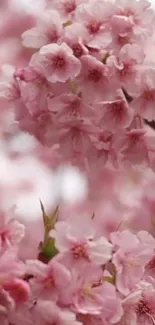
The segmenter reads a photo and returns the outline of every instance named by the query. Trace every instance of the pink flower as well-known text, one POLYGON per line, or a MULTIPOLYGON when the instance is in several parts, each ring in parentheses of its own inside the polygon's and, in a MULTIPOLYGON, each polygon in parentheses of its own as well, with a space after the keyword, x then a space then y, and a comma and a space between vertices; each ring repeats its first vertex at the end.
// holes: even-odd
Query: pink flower
POLYGON ((21 304, 28 300, 30 298, 31 292, 29 284, 25 281, 17 278, 18 279, 13 279, 4 283, 3 286, 3 287, 10 295, 15 302, 17 304, 21 304))
POLYGON ((79 23, 74 23, 71 25, 66 27, 64 31, 64 38, 63 40, 70 46, 73 51, 74 55, 78 58, 79 58, 83 55, 87 55, 89 52, 86 46, 85 47, 85 43, 84 38, 85 40, 84 34, 86 33, 84 27, 79 23))
POLYGON ((60 45, 55 44, 51 44, 44 46, 40 49, 39 54, 34 55, 34 57, 32 63, 35 67, 35 64, 40 65, 41 65, 42 68, 48 81, 55 83, 58 82, 65 82, 76 77, 80 72, 81 66, 80 62, 73 54, 72 50, 64 43, 60 45))
POLYGON ((82 262, 86 263, 91 262, 97 265, 101 265, 106 263, 111 257, 112 250, 112 246, 104 236, 96 237, 96 232, 93 221, 85 216, 75 217, 66 221, 58 222, 57 223, 54 230, 51 231, 51 236, 55 238, 56 242, 56 246, 60 252, 65 256, 68 256, 69 263, 73 264, 76 262, 82 262))
POLYGON ((2 214, 1 216, 0 229, 0 248, 3 249, 7 248, 8 247, 19 245, 19 244, 24 237, 25 232, 25 228, 23 224, 19 223, 15 218, 9 218, 7 219, 6 215, 2 214))
POLYGON ((30 64, 31 65, 27 67, 23 69, 17 69, 14 74, 15 80, 17 81, 19 89, 20 89, 20 94, 23 102, 26 107, 28 108, 29 112, 33 114, 47 107, 47 100, 48 96, 51 96, 52 92, 51 83, 48 82, 45 77, 43 73, 38 69, 34 67, 30 64))
POLYGON ((59 15, 57 11, 53 10, 48 10, 44 12, 43 12, 42 16, 39 19, 37 26, 31 29, 24 32, 22 36, 23 40, 23 45, 27 47, 34 48, 41 48, 41 47, 50 43, 57 43, 62 36, 63 34, 63 28, 60 15, 59 15))
POLYGON ((137 82, 135 89, 136 90, 132 92, 135 97, 132 103, 132 106, 137 114, 139 114, 144 118, 145 118, 150 121, 152 121, 155 117, 154 110, 155 90, 155 69, 153 68, 147 68, 142 71, 141 71, 139 80, 137 82))
POLYGON ((74 119, 71 121, 62 121, 64 122, 58 124, 59 128, 57 130, 57 142, 60 146, 61 153, 63 153, 65 157, 67 157, 71 160, 75 153, 76 154, 86 153, 89 150, 91 143, 90 135, 94 134, 94 137, 99 131, 99 129, 93 125, 90 121, 86 119, 84 120, 74 120, 74 119))
POLYGON ((150 8, 150 4, 149 2, 144 0, 140 1, 136 1, 132 0, 133 1, 128 2, 128 0, 117 0, 116 2, 117 8, 111 22, 113 27, 117 32, 118 33, 126 36, 129 32, 133 34, 135 39, 137 40, 141 39, 142 40, 152 33, 152 24, 154 19, 154 15, 152 10, 150 8))
POLYGON ((21 118, 20 123, 20 125, 21 129, 33 135, 45 146, 51 147, 56 142, 52 143, 55 139, 55 132, 56 132, 55 128, 53 126, 53 117, 51 112, 47 110, 42 110, 37 112, 36 112, 33 114, 31 114, 27 111, 25 116, 21 118), (52 126, 52 131, 54 132, 51 132, 51 128, 52 126))
POLYGON ((116 94, 116 98, 114 100, 105 102, 98 103, 96 106, 96 110, 98 110, 98 112, 99 118, 98 116, 99 121, 98 123, 102 130, 115 130, 125 128, 129 126, 133 118, 133 111, 132 109, 127 102, 123 93, 121 90, 118 90, 116 94))
POLYGON ((128 324, 131 325, 137 325, 137 318, 136 311, 136 307, 139 302, 141 298, 142 292, 141 290, 138 290, 130 294, 125 298, 122 300, 122 304, 123 310, 124 311, 123 315, 121 319, 118 323, 118 325, 128 324))
POLYGON ((78 8, 76 11, 75 20, 85 26, 86 32, 84 32, 85 40, 87 45, 92 48, 100 49, 105 48, 110 44, 111 40, 111 35, 109 31, 108 21, 112 15, 113 14, 114 6, 111 2, 94 1, 90 1, 90 2, 80 6, 78 8))
POLYGON ((91 172, 96 172, 96 169, 99 172, 101 172, 105 167, 106 162, 107 164, 109 151, 107 148, 100 148, 100 149, 96 147, 96 146, 92 144, 89 149, 87 153, 87 161, 86 166, 87 172, 93 173, 91 172))
POLYGON ((148 145, 147 140, 144 129, 131 129, 133 130, 126 132, 124 135, 123 133, 119 135, 119 133, 113 140, 113 146, 115 150, 119 150, 121 154, 120 160, 121 158, 122 162, 128 165, 132 164, 135 165, 141 164, 147 166, 149 161, 148 158, 148 145))
POLYGON ((121 49, 118 55, 118 62, 117 69, 118 67, 117 75, 119 82, 120 80, 121 87, 122 87, 130 94, 132 94, 134 90, 136 80, 138 79, 139 75, 139 70, 140 66, 143 62, 145 57, 144 52, 142 48, 136 44, 125 44, 121 49))
POLYGON ((13 77, 14 69, 13 67, 8 65, 4 65, 3 68, 3 82, 1 79, 0 86, 0 98, 4 98, 5 99, 9 102, 12 103, 12 102, 17 104, 18 101, 19 103, 20 97, 20 90, 18 84, 14 78, 13 77))
POLYGON ((33 311, 33 319, 36 324, 41 325, 47 324, 66 325, 82 325, 82 323, 76 320, 76 314, 71 311, 67 309, 59 308, 53 301, 49 300, 41 300, 41 299, 37 301, 37 304, 33 311))
POLYGON ((14 301, 8 292, 2 288, 0 290, 0 318, 1 324, 7 325, 9 324, 8 321, 8 317, 15 309, 15 303, 14 301))
POLYGON ((50 4, 49 3, 49 8, 51 8, 51 7, 55 9, 59 12, 64 23, 66 23, 71 20, 70 19, 74 18, 74 15, 79 4, 83 3, 87 0, 52 0, 50 4))
POLYGON ((121 318, 122 314, 122 310, 120 300, 117 296, 115 287, 112 284, 105 281, 103 279, 104 274, 101 268, 93 266, 88 266, 82 270, 84 271, 79 273, 75 270, 73 273, 73 277, 71 289, 73 287, 71 291, 73 296, 72 299, 75 310, 79 313, 86 315, 88 314, 93 315, 103 315, 103 320, 111 323, 115 323, 121 318))
POLYGON ((27 264, 27 273, 34 277, 31 281, 31 285, 36 295, 39 295, 47 297, 51 297, 55 300, 62 301, 64 292, 67 288, 71 280, 71 276, 69 270, 62 264, 53 259, 48 265, 45 264, 37 260, 28 260, 26 264, 27 264))
POLYGON ((148 286, 146 284, 146 288, 144 287, 142 294, 142 296, 136 306, 137 322, 138 325, 143 324, 141 323, 148 324, 153 323, 154 325, 155 319, 155 291, 154 287, 148 286))
POLYGON ((155 242, 151 235, 148 236, 147 232, 138 232, 137 236, 133 234, 126 230, 121 232, 111 233, 111 239, 112 243, 115 247, 116 251, 113 256, 112 260, 116 268, 116 284, 118 289, 121 293, 125 295, 129 294, 131 290, 133 290, 142 278, 144 271, 144 269, 153 254, 155 246, 155 242))
POLYGON ((79 76, 79 79, 80 87, 85 99, 90 101, 90 102, 99 100, 100 99, 104 98, 106 92, 108 87, 110 74, 109 67, 108 67, 94 57, 90 55, 85 55, 81 57, 81 61, 82 65, 81 72, 79 76), (105 94, 103 91, 104 88, 105 94), (94 94, 94 90, 95 88, 95 92, 94 94))
POLYGON ((62 94, 62 95, 58 97, 54 97, 49 100, 48 103, 49 110, 53 111, 55 113, 54 118, 55 122, 58 124, 60 123, 65 126, 65 123, 69 123, 76 122, 79 120, 84 120, 89 118, 89 119, 94 115, 93 112, 92 107, 84 102, 83 101, 81 97, 75 94, 69 93, 67 94, 62 94))

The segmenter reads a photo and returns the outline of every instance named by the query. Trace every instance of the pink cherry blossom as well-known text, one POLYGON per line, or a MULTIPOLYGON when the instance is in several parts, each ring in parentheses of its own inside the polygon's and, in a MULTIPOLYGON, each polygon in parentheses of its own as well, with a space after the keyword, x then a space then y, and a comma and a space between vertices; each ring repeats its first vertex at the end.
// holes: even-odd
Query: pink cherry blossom
POLYGON ((97 238, 95 234, 96 232, 94 228, 93 221, 89 218, 83 216, 79 218, 74 217, 74 218, 65 222, 61 221, 57 223, 55 230, 51 230, 51 235, 55 238, 56 242, 56 246, 60 252, 65 254, 65 256, 68 255, 70 262, 73 263, 80 261, 88 263, 88 262, 92 262, 97 265, 101 265, 106 263, 111 258, 112 246, 104 236, 97 238), (79 224, 81 224, 81 220, 83 225, 82 229, 79 229, 79 224), (65 233, 64 231, 65 228, 65 233))
POLYGON ((129 126, 133 118, 133 111, 128 104, 124 96, 122 91, 120 90, 121 91, 117 91, 116 96, 113 101, 110 101, 98 103, 96 109, 100 111, 99 116, 100 116, 99 125, 102 129, 106 131, 111 130, 125 128, 129 126))
POLYGON ((68 289, 67 288, 71 280, 71 276, 69 271, 66 267, 59 263, 55 260, 52 261, 47 265, 39 261, 36 261, 31 260, 27 261, 27 273, 34 277, 31 281, 31 285, 35 294, 44 296, 43 295, 43 294, 48 297, 48 296, 57 301, 57 300, 62 301, 63 297, 63 292, 68 289))
POLYGON ((38 302, 33 312, 33 320, 38 324, 40 325, 45 324, 50 324, 51 322, 60 325, 64 324, 66 325, 68 324, 81 325, 81 322, 80 322, 76 320, 76 316, 74 313, 67 309, 61 309, 53 302, 49 300, 38 300, 38 302))
POLYGON ((28 67, 24 69, 17 69, 14 74, 15 80, 17 81, 20 92, 20 95, 24 104, 28 109, 31 113, 35 113, 39 111, 44 107, 44 109, 46 108, 47 104, 47 100, 48 96, 51 96, 52 91, 51 86, 47 80, 46 79, 43 73, 37 69, 31 66, 28 67))
POLYGON ((34 65, 36 64, 41 65, 42 68, 48 81, 55 83, 58 82, 65 82, 71 78, 72 79, 76 77, 79 74, 81 66, 80 62, 73 54, 72 50, 64 43, 60 45, 58 45, 54 43, 55 44, 50 44, 42 47, 37 55, 34 55, 33 61, 32 61, 34 65))
POLYGON ((4 323, 2 324, 7 325, 8 323, 8 314, 14 311, 15 307, 15 305, 14 301, 10 295, 9 292, 8 292, 2 288, 1 287, 0 294, 0 320, 4 323))
POLYGON ((141 290, 137 290, 135 291, 127 296, 127 297, 122 300, 123 314, 122 318, 121 318, 120 322, 118 322, 119 325, 126 324, 126 323, 131 325, 132 324, 137 324, 136 306, 138 305, 141 299, 142 293, 142 291, 141 290))
POLYGON ((79 76, 79 81, 81 85, 81 90, 85 89, 84 90, 84 96, 91 102, 92 100, 95 101, 103 98, 103 91, 104 87, 106 92, 107 91, 109 79, 110 71, 109 73, 109 68, 101 62, 96 59, 96 58, 89 55, 83 55, 81 59, 82 66, 80 75, 79 76), (93 90, 95 86, 96 91, 94 95, 93 91, 93 90))
POLYGON ((141 283, 142 293, 141 299, 139 301, 136 306, 137 322, 138 325, 142 323, 146 324, 153 323, 154 323, 155 317, 155 310, 154 305, 155 295, 154 282, 150 281, 147 283, 148 282, 141 283))
POLYGON ((74 17, 76 9, 77 9, 79 4, 85 3, 86 0, 59 0, 55 0, 53 1, 49 0, 49 8, 56 8, 60 14, 63 21, 66 23, 72 19, 74 17))
POLYGON ((8 100, 8 102, 12 102, 16 103, 20 98, 20 90, 18 84, 15 79, 14 79, 12 74, 14 73, 14 68, 11 66, 3 66, 3 80, 1 80, 0 85, 0 97, 8 100))
POLYGON ((148 165, 148 144, 144 129, 134 129, 132 130, 125 133, 127 134, 118 134, 118 137, 114 139, 113 144, 113 145, 116 150, 120 150, 122 156, 121 158, 124 163, 136 165, 140 164, 144 165, 148 165))
POLYGON ((83 23, 85 27, 87 32, 86 41, 87 45, 92 48, 101 49, 106 47, 110 44, 111 40, 111 34, 109 33, 108 26, 107 28, 108 23, 107 23, 110 17, 113 13, 113 5, 111 2, 91 1, 90 2, 85 4, 81 6, 77 9, 75 18, 77 22, 83 23))
MULTIPOLYGON (((21 242, 21 241, 24 237, 25 233, 25 229, 24 225, 20 223, 14 218, 8 218, 8 221, 5 215, 6 214, 1 214, 0 231, 0 243, 1 249, 5 249, 7 247, 15 246, 21 242)), ((9 212, 8 213, 9 215, 9 212)))
POLYGON ((62 123, 59 123, 59 127, 57 130, 58 134, 58 144, 60 145, 60 149, 62 153, 64 153, 64 157, 68 157, 71 159, 76 153, 80 155, 80 153, 86 153, 89 149, 91 144, 91 140, 90 137, 93 133, 94 136, 98 135, 99 129, 95 126, 88 120, 87 119, 83 120, 76 120, 75 122, 74 118, 72 121, 67 121, 69 120, 63 121, 62 119, 62 123))
POLYGON ((62 25, 61 18, 57 11, 52 10, 48 10, 44 12, 43 13, 41 17, 39 17, 38 25, 35 27, 23 33, 22 37, 23 39, 23 45, 27 47, 36 48, 41 48, 41 47, 50 43, 57 43, 62 36, 63 34, 63 29, 62 25), (51 21, 51 17, 52 15, 52 19, 51 21))
POLYGON ((139 77, 139 70, 140 66, 143 62, 144 61, 145 55, 142 48, 136 44, 125 44, 121 49, 118 56, 118 70, 117 75, 121 85, 129 94, 133 92, 135 80, 139 77))
POLYGON ((154 249, 155 241, 154 243, 153 237, 149 243, 146 242, 146 236, 147 234, 139 232, 140 237, 139 239, 137 234, 137 236, 131 233, 126 230, 122 232, 118 232, 111 234, 111 239, 113 244, 116 248, 116 252, 113 256, 113 262, 115 265, 117 271, 116 280, 118 290, 125 295, 129 294, 135 287, 141 279, 143 275, 144 271, 144 267, 146 266, 149 261, 149 256, 152 256, 154 249), (144 241, 142 240, 144 235, 144 241))
POLYGON ((75 94, 69 93, 56 97, 52 98, 48 101, 48 105, 49 109, 55 113, 54 119, 57 124, 62 123, 60 124, 65 125, 65 123, 69 123, 76 122, 79 120, 86 120, 91 118, 91 115, 93 118, 93 111, 91 105, 86 104, 82 99, 81 97, 75 94))
POLYGON ((120 34, 125 35, 128 33, 132 32, 136 40, 142 37, 143 39, 147 35, 152 33, 152 23, 154 19, 153 11, 150 8, 150 3, 147 1, 143 0, 139 2, 132 0, 130 3, 126 0, 117 0, 116 3, 118 7, 112 19, 112 22, 113 28, 117 28, 116 29, 120 34))
POLYGON ((86 46, 85 41, 83 36, 86 32, 83 26, 79 23, 74 23, 74 24, 67 26, 64 31, 64 41, 72 48, 74 55, 78 58, 79 58, 83 55, 87 55, 89 52, 86 46))
POLYGON ((100 268, 91 268, 86 267, 83 271, 83 277, 79 276, 75 273, 73 276, 74 281, 76 281, 76 287, 73 291, 73 301, 74 305, 78 312, 85 315, 87 314, 94 315, 104 315, 104 320, 109 322, 115 323, 121 318, 122 314, 122 310, 121 306, 120 301, 117 297, 115 288, 112 284, 102 281, 103 274, 100 268), (76 291, 74 294, 74 290, 76 291))
POLYGON ((140 74, 140 79, 137 83, 136 91, 134 100, 133 101, 132 106, 136 112, 137 113, 141 115, 142 117, 147 119, 150 121, 154 119, 154 108, 155 88, 155 72, 154 68, 148 68, 143 70, 140 74))
POLYGON ((17 303, 21 304, 28 300, 31 294, 30 287, 28 283, 23 280, 19 279, 14 279, 4 283, 3 287, 10 295, 15 302, 17 305, 17 303))

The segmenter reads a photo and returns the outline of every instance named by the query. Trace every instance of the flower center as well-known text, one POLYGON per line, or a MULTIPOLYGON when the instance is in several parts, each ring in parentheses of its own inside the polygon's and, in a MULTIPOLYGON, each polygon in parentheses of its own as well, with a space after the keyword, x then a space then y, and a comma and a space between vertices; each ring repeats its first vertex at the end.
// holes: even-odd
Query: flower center
POLYGON ((48 38, 51 44, 52 43, 57 42, 58 38, 57 31, 55 30, 51 31, 48 31, 47 35, 48 33, 48 38))
POLYGON ((82 56, 83 52, 82 46, 78 43, 76 45, 75 43, 72 47, 73 52, 76 57, 78 58, 82 56))
POLYGON ((54 288, 55 284, 54 278, 51 276, 47 278, 46 278, 44 282, 44 285, 46 289, 54 288))
POLYGON ((155 94, 154 90, 148 90, 150 89, 144 91, 144 98, 147 100, 154 100, 155 96, 155 94))
POLYGON ((155 255, 150 261, 147 266, 148 269, 154 269, 155 267, 155 255))
POLYGON ((40 126, 41 127, 43 127, 49 124, 50 121, 51 123, 51 120, 50 115, 46 112, 44 112, 40 114, 37 119, 40 126))
POLYGON ((76 259, 82 258, 87 259, 88 259, 88 256, 86 250, 86 245, 84 244, 78 244, 80 243, 76 244, 72 247, 71 251, 72 250, 73 257, 76 259))
POLYGON ((129 43, 129 37, 127 36, 120 36, 119 34, 118 39, 118 43, 121 45, 126 45, 124 44, 129 43))
POLYGON ((100 81, 102 77, 102 72, 98 69, 92 69, 94 70, 89 70, 88 75, 88 79, 93 82, 96 83, 100 81))
POLYGON ((131 74, 132 72, 132 65, 128 63, 125 63, 123 69, 121 70, 120 71, 121 76, 124 77, 125 77, 131 74))
POLYGON ((89 285, 84 285, 82 289, 81 294, 83 297, 86 297, 91 299, 92 297, 91 286, 89 285))
POLYGON ((63 56, 59 54, 60 55, 56 55, 53 59, 53 64, 56 69, 60 69, 64 68, 66 64, 66 60, 65 60, 64 56, 63 56))
POLYGON ((152 308, 149 306, 147 301, 143 298, 142 298, 139 302, 136 309, 137 315, 140 316, 143 314, 151 315, 152 311, 152 308))
POLYGON ((112 109, 117 115, 119 113, 120 115, 123 111, 123 106, 121 101, 118 101, 112 104, 112 109))
POLYGON ((94 20, 92 20, 92 22, 91 20, 87 26, 87 28, 91 34, 95 34, 99 31, 100 27, 101 24, 98 22, 94 20))
POLYGON ((67 14, 68 12, 68 14, 74 11, 75 11, 76 7, 76 5, 75 0, 71 1, 73 0, 69 1, 66 1, 65 4, 65 10, 67 14))

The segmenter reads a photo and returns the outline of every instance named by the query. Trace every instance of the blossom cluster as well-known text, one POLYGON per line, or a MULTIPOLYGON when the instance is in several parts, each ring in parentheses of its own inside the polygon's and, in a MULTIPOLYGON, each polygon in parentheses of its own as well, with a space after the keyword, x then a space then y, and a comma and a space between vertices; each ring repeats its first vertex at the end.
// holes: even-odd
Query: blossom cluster
POLYGON ((1 84, 1 96, 11 103, 15 108, 15 115, 21 129, 33 135, 44 145, 53 148, 58 162, 69 162, 87 170, 95 169, 99 170, 104 168, 105 164, 117 167, 131 164, 138 165, 147 165, 154 169, 154 146, 145 130, 144 120, 152 121, 155 117, 154 109, 155 91, 154 36, 155 16, 149 2, 144 0, 138 1, 134 0, 130 1, 124 0, 109 1, 97 0, 54 0, 48 1, 45 9, 38 19, 36 25, 23 33, 22 38, 23 45, 35 50, 27 67, 15 69, 13 76, 1 84))
POLYGON ((34 259, 22 259, 21 245, 24 235, 24 226, 14 217, 14 211, 10 211, 7 219, 1 214, 0 255, 0 279, 1 283, 0 296, 0 318, 1 324, 17 325, 21 324, 30 325, 37 324, 41 325, 66 324, 85 325, 89 323, 94 324, 154 324, 155 318, 155 239, 146 231, 138 231, 122 230, 120 224, 108 237, 104 235, 104 229, 99 231, 98 224, 95 214, 91 216, 83 215, 73 215, 61 221, 58 206, 50 216, 46 215, 42 202, 41 207, 43 213, 44 237, 38 248, 38 256, 34 259))
MULTIPOLYGON (((23 25, 16 15, 11 15, 16 23, 14 31, 11 27, 13 23, 4 22, 3 31, 6 37, 18 37, 21 32, 23 47, 12 57, 7 49, 9 65, 2 66, 4 58, 0 59, 0 105, 2 112, 0 116, 0 132, 9 134, 20 129, 38 140, 36 157, 57 172, 61 166, 68 163, 81 169, 88 179, 88 197, 80 203, 68 204, 60 194, 56 208, 47 213, 41 196, 39 206, 43 218, 37 222, 22 222, 15 208, 3 212, 3 203, 10 192, 25 190, 31 192, 31 182, 19 184, 18 176, 14 176, 17 185, 8 181, 4 192, 4 180, 7 174, 0 178, 1 201, 0 218, 0 324, 5 325, 138 325, 148 325, 155 324, 155 231, 154 212, 155 201, 152 193, 155 187, 155 154, 154 135, 147 128, 145 122, 155 119, 154 105, 155 101, 155 15, 148 0, 46 0, 45 10, 36 17, 23 14, 23 25), (7 130, 3 117, 5 113, 12 114, 15 120, 7 130)), ((34 164, 30 174, 36 178, 37 173, 45 175, 45 171, 32 160, 26 159, 24 155, 15 171, 21 173, 21 165, 34 164), (35 168, 40 172, 34 173, 35 168)), ((12 151, 13 160, 12 167, 19 158, 12 151)), ((59 180, 66 183, 62 174, 58 172, 59 180)), ((7 17, 6 2, 2 1, 2 5, 7 17)), ((41 187, 44 183, 37 180, 37 186, 41 187)), ((9 162, 6 168, 11 169, 9 162)), ((85 188, 81 196, 86 194, 85 188)))

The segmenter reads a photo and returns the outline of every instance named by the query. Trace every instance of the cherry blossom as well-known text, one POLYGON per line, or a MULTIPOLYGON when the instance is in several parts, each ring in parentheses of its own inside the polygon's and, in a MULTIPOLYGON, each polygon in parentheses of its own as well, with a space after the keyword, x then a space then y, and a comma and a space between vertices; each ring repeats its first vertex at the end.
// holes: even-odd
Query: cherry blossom
POLYGON ((73 263, 81 260, 87 263, 91 261, 95 264, 100 265, 105 264, 111 257, 112 245, 107 241, 105 237, 100 237, 95 239, 95 229, 93 229, 93 221, 90 219, 83 216, 83 228, 81 231, 78 226, 82 218, 77 219, 76 217, 72 219, 67 222, 61 222, 57 223, 55 230, 52 230, 51 235, 56 239, 56 245, 60 252, 64 253, 68 253, 69 257, 73 263), (66 229, 65 234, 64 229, 66 229))
POLYGON ((27 47, 41 48, 43 46, 50 43, 57 43, 62 36, 63 34, 63 29, 62 25, 61 18, 57 11, 51 10, 44 12, 43 13, 42 17, 40 17, 38 22, 38 26, 31 29, 23 33, 22 37, 23 39, 23 45, 27 47), (51 19, 51 15, 52 17, 52 22, 51 19))
POLYGON ((43 46, 40 50, 38 55, 34 55, 33 61, 34 65, 37 64, 41 65, 42 68, 45 74, 45 75, 50 82, 66 82, 69 78, 73 78, 77 76, 79 74, 80 70, 81 67, 80 62, 77 58, 73 56, 73 53, 71 49, 64 43, 60 45, 54 44, 43 46))

